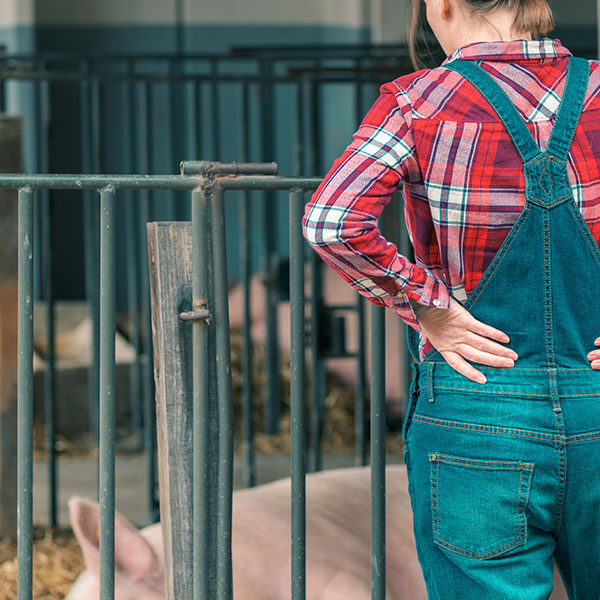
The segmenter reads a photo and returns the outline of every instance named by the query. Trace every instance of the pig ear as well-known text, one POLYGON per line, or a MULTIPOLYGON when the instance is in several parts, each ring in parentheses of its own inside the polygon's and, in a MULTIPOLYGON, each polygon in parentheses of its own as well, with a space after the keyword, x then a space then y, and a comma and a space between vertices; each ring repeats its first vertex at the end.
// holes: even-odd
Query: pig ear
MULTIPOLYGON (((150 574, 155 574, 160 568, 159 562, 152 548, 141 534, 138 529, 116 511, 115 516, 115 566, 126 572, 134 581, 150 574)), ((100 570, 99 543, 99 530, 100 512, 98 503, 75 496, 69 500, 70 521, 81 548, 87 568, 98 578, 100 570)))

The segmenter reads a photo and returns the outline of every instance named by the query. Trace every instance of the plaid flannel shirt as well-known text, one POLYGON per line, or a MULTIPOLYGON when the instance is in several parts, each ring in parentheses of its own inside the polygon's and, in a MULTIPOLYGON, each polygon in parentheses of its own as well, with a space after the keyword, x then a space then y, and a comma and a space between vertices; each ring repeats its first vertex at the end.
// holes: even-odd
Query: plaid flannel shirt
MULTIPOLYGON (((420 359, 433 346, 424 336, 409 299, 427 307, 448 308, 451 296, 462 304, 477 283, 523 209, 525 197, 524 175, 520 156, 498 115, 472 84, 453 71, 439 67, 413 72, 381 85, 379 97, 370 108, 343 154, 337 158, 306 206, 302 222, 303 234, 310 246, 357 291, 377 306, 387 306, 419 334, 420 359), (408 236, 414 249, 415 263, 408 260, 378 230, 378 218, 400 185, 408 236)), ((499 84, 514 104, 543 152, 547 144, 564 88, 569 51, 558 39, 542 38, 534 40, 475 42, 460 47, 441 63, 459 58, 477 61, 499 84)), ((568 158, 568 171, 575 199, 596 240, 600 240, 600 61, 591 60, 590 79, 582 114, 568 158)))

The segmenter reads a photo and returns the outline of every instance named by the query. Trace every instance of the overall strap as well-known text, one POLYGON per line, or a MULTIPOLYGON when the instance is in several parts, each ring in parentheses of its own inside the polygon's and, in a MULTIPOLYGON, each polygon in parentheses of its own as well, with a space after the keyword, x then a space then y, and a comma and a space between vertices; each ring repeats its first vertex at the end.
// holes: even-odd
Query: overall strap
POLYGON ((570 56, 565 87, 554 124, 551 133, 546 152, 560 159, 566 161, 575 131, 579 120, 586 94, 588 85, 590 65, 585 58, 570 56))
POLYGON ((463 59, 454 59, 443 67, 456 71, 472 83, 492 106, 504 124, 520 154, 524 163, 540 154, 540 150, 521 116, 508 96, 495 80, 481 67, 471 60, 463 59))
MULTIPOLYGON (((496 81, 480 66, 473 61, 464 59, 456 59, 443 66, 459 73, 471 82, 489 102, 505 125, 522 158, 524 163, 539 155, 541 151, 523 119, 508 96, 496 81)), ((582 58, 569 56, 566 85, 546 152, 550 153, 565 161, 575 131, 585 96, 589 71, 589 62, 582 58)))

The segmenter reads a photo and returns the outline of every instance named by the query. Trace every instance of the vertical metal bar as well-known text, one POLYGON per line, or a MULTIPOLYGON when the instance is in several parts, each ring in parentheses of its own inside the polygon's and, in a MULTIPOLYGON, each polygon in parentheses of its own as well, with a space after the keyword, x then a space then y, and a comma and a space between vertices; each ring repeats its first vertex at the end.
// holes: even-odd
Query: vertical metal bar
MULTIPOLYGON (((312 356, 311 373, 311 426, 310 431, 312 455, 313 462, 312 467, 315 472, 321 470, 321 455, 320 446, 322 430, 322 417, 325 411, 324 400, 326 389, 325 365, 319 354, 317 334, 319 326, 319 309, 324 303, 322 295, 322 262, 314 252, 310 259, 311 277, 311 352, 312 356)), ((310 147, 307 156, 309 173, 316 176, 320 169, 321 158, 320 143, 320 89, 316 80, 310 80, 308 87, 309 100, 307 104, 309 112, 310 147)), ((321 65, 321 60, 315 59, 314 63, 315 69, 321 65)))
POLYGON ((32 511, 33 473, 33 253, 33 189, 26 187, 19 190, 19 209, 18 234, 19 238, 18 257, 18 436, 17 462, 18 491, 17 495, 18 507, 18 600, 32 600, 32 589, 33 515, 32 511))
MULTIPOLYGON (((36 257, 40 262, 42 285, 46 302, 46 367, 44 379, 44 404, 46 447, 48 482, 48 522, 55 527, 57 523, 57 481, 55 447, 55 377, 55 322, 53 276, 54 267, 51 218, 51 202, 49 190, 41 190, 37 195, 40 208, 39 233, 34 229, 34 234, 40 243, 41 252, 36 257)), ((49 153, 48 130, 50 119, 50 99, 49 80, 37 81, 36 110, 39 120, 39 141, 36 164, 40 173, 49 173, 49 153)))
POLYGON ((385 396, 385 308, 372 305, 371 310, 371 591, 373 600, 384 600, 386 587, 385 568, 386 563, 385 546, 385 396))
MULTIPOLYGON (((209 478, 205 475, 209 462, 209 398, 208 379, 209 375, 208 336, 208 323, 203 320, 194 320, 193 325, 193 452, 193 516, 194 520, 193 535, 193 598, 201 600, 209 600, 208 578, 209 544, 209 519, 208 492, 209 478)), ((192 193, 193 263, 193 308, 207 308, 207 213, 208 211, 206 189, 195 189, 192 193)))
POLYGON ((198 101, 198 92, 199 84, 196 80, 188 82, 187 108, 185 121, 187 125, 188 141, 187 153, 190 158, 194 160, 199 159, 198 145, 199 141, 198 136, 198 121, 202 117, 197 113, 198 101))
POLYGON ((354 406, 355 418, 355 463, 358 467, 367 465, 366 438, 365 407, 365 392, 366 388, 365 365, 366 360, 365 311, 364 307, 365 299, 362 295, 358 294, 356 307, 357 315, 358 343, 357 358, 357 378, 355 388, 355 402, 354 406))
POLYGON ((304 209, 304 192, 300 189, 292 189, 290 193, 289 225, 290 235, 290 296, 291 340, 290 423, 291 447, 291 483, 292 497, 291 502, 292 570, 291 575, 293 600, 305 600, 306 567, 306 459, 304 401, 304 377, 305 361, 304 338, 304 242, 301 229, 301 222, 304 209))
POLYGON ((46 304, 46 321, 47 343, 45 360, 46 366, 44 381, 44 404, 48 483, 48 522, 53 526, 57 526, 57 489, 55 441, 55 315, 53 275, 54 271, 52 233, 52 215, 50 195, 47 193, 42 201, 42 217, 41 221, 43 230, 42 239, 43 243, 44 285, 46 304))
POLYGON ((197 104, 194 105, 193 113, 194 113, 196 121, 196 127, 194 128, 195 136, 195 144, 193 156, 200 158, 203 153, 204 144, 202 126, 205 121, 203 119, 203 91, 201 81, 195 81, 194 84, 195 95, 197 104))
POLYGON ((211 191, 211 233, 213 241, 214 275, 214 321, 216 340, 217 366, 217 379, 219 438, 218 508, 217 529, 217 599, 228 600, 233 596, 231 540, 233 475, 233 424, 230 338, 228 308, 228 288, 224 204, 224 190, 216 185, 211 191))
MULTIPOLYGON (((127 267, 127 300, 130 326, 129 337, 135 353, 134 361, 130 368, 130 394, 131 430, 136 440, 135 444, 141 449, 141 379, 140 354, 139 299, 137 241, 138 222, 136 216, 136 192, 132 190, 123 191, 125 203, 125 222, 127 234, 125 238, 127 267)), ((124 83, 124 104, 123 125, 125 133, 125 171, 129 173, 134 172, 135 158, 135 106, 132 86, 133 60, 129 57, 125 64, 127 68, 126 74, 128 78, 124 83)))
MULTIPOLYGON (((240 263, 241 277, 244 293, 242 337, 242 396, 244 437, 246 445, 246 458, 245 481, 246 487, 254 487, 256 478, 256 469, 253 442, 253 418, 252 375, 251 304, 250 288, 251 268, 251 228, 250 224, 251 216, 250 193, 244 190, 239 219, 240 237, 240 263)), ((250 147, 249 125, 250 121, 249 108, 249 87, 247 83, 242 83, 242 116, 240 148, 240 158, 243 163, 249 161, 250 147)))
POLYGON ((100 477, 100 591, 102 600, 112 600, 114 596, 115 565, 114 560, 115 476, 115 316, 116 260, 115 209, 115 189, 111 185, 101 190, 101 221, 100 266, 101 291, 100 302, 100 446, 99 451, 100 467, 99 471, 100 477))
MULTIPOLYGON (((265 276, 265 311, 266 333, 264 356, 266 373, 265 388, 265 432, 273 435, 279 433, 281 402, 279 369, 278 326, 278 315, 274 276, 274 262, 277 246, 276 227, 267 227, 264 233, 262 247, 262 266, 265 276)), ((272 62, 270 58, 262 58, 259 63, 260 123, 262 150, 262 161, 274 160, 274 107, 272 69, 272 62)), ((273 191, 266 191, 261 206, 261 223, 278 223, 277 203, 273 191)))
MULTIPOLYGON (((167 159, 170 169, 176 166, 176 157, 178 153, 179 132, 180 122, 178 117, 182 115, 182 99, 180 87, 181 83, 178 77, 180 75, 179 60, 168 56, 168 92, 166 96, 168 104, 167 108, 164 113, 164 117, 166 122, 166 134, 168 138, 168 142, 166 145, 167 155, 167 159)), ((165 195, 168 197, 166 208, 166 220, 171 221, 176 221, 178 193, 174 190, 167 190, 165 195)))
MULTIPOLYGON (((83 205, 84 255, 86 297, 89 303, 90 317, 92 324, 92 341, 91 362, 88 373, 88 404, 90 428, 92 436, 96 443, 99 443, 98 412, 99 375, 98 369, 99 355, 99 343, 98 268, 97 239, 98 226, 96 221, 97 197, 93 192, 87 190, 83 192, 83 205)), ((92 107, 92 100, 89 76, 90 68, 89 59, 85 59, 80 62, 81 81, 80 94, 81 116, 81 152, 83 173, 97 172, 95 168, 97 159, 94 153, 92 107)))
POLYGON ((311 470, 316 472, 322 469, 321 444, 322 417, 325 391, 324 387, 324 362, 320 357, 320 353, 318 333, 319 329, 319 312, 323 304, 321 278, 321 260, 313 251, 310 255, 310 269, 311 287, 310 304, 311 308, 310 315, 310 329, 311 361, 310 422, 311 470))
POLYGON ((296 99, 296 124, 294 150, 294 174, 299 177, 304 171, 304 153, 305 149, 304 142, 304 110, 303 87, 303 79, 301 76, 295 85, 296 99))
POLYGON ((218 61, 216 58, 210 60, 211 86, 211 117, 212 131, 213 153, 213 160, 217 161, 221 159, 220 123, 219 83, 218 61))
MULTIPOLYGON (((147 460, 147 501, 148 513, 150 522, 157 522, 159 514, 155 493, 156 483, 156 465, 154 449, 155 445, 155 412, 153 366, 153 352, 151 334, 150 292, 146 224, 151 218, 152 194, 150 190, 144 190, 141 194, 139 209, 140 233, 139 240, 140 244, 141 302, 141 309, 144 326, 143 348, 144 362, 142 374, 143 380, 143 425, 144 449, 147 460)), ((140 117, 142 146, 146 150, 140 153, 140 168, 142 173, 149 173, 151 169, 153 152, 151 83, 145 80, 141 88, 142 93, 140 99, 139 113, 140 117)))

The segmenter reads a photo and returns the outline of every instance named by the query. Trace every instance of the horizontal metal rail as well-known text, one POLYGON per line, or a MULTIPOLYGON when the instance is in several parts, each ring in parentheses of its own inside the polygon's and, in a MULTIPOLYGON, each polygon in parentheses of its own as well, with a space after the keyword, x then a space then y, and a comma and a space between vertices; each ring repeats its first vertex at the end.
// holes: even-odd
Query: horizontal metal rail
MULTIPOLYGON (((27 187, 34 189, 63 189, 100 190, 111 184, 115 189, 163 189, 192 190, 203 185, 206 181, 206 176, 198 175, 191 176, 173 175, 107 175, 61 174, 39 175, 11 174, 0 174, 0 187, 16 189, 27 187)), ((305 189, 314 189, 323 180, 319 178, 252 176, 242 176, 233 178, 225 177, 218 178, 214 184, 225 189, 250 190, 288 190, 292 188, 305 189)))

